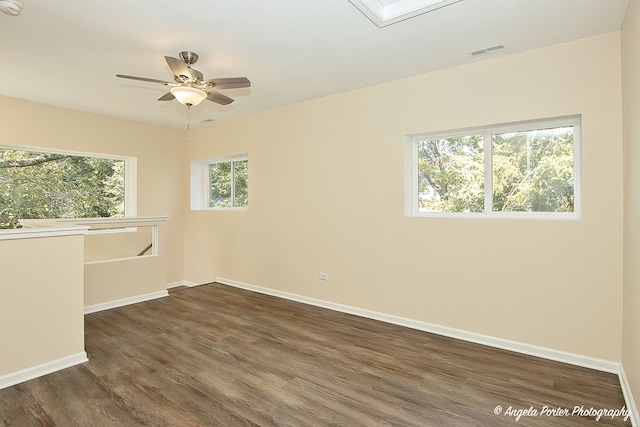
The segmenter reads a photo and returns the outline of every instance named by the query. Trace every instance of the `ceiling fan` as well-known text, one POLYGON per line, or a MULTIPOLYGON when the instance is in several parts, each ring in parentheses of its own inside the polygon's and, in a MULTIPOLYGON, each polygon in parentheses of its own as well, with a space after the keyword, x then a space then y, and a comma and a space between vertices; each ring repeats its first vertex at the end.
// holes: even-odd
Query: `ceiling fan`
POLYGON ((180 59, 168 56, 164 57, 170 69, 173 73, 174 82, 155 79, 118 74, 115 76, 122 78, 162 84, 171 88, 167 93, 158 99, 158 101, 168 101, 176 99, 182 104, 189 108, 194 105, 197 105, 205 99, 223 105, 227 105, 235 100, 214 90, 215 89, 226 89, 250 87, 252 83, 245 77, 221 78, 204 80, 201 72, 191 67, 196 63, 199 57, 196 53, 188 51, 183 51, 179 53, 180 59))

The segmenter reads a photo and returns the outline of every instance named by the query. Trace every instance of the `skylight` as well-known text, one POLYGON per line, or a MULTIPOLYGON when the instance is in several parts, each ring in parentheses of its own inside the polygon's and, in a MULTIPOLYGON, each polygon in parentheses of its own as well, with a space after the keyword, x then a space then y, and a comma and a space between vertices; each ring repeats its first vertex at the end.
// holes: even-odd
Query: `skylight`
POLYGON ((462 1, 463 0, 348 0, 355 6, 373 22, 379 27, 383 27, 407 19, 462 1))

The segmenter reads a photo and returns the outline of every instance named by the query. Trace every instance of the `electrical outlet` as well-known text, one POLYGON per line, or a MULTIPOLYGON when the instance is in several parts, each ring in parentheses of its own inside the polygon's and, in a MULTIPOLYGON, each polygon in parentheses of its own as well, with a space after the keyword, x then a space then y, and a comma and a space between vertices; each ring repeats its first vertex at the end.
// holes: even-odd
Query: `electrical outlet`
POLYGON ((319 280, 323 280, 327 281, 329 280, 329 276, 328 273, 320 272, 319 278, 321 279, 319 280))

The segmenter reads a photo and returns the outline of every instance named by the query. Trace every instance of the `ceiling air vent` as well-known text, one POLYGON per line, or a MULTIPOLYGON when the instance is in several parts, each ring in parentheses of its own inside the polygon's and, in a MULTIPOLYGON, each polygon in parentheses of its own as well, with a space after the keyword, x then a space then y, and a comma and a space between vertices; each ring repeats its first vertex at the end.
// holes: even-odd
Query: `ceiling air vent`
POLYGON ((473 57, 494 53, 505 50, 505 48, 504 44, 500 44, 492 46, 475 50, 468 52, 469 56, 473 57))

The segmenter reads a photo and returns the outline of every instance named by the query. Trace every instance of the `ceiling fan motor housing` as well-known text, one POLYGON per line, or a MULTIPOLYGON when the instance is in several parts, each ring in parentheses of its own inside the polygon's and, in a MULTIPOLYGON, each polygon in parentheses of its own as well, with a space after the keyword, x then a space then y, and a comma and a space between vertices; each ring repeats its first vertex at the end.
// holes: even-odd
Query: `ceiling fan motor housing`
POLYGON ((190 67, 192 65, 196 63, 199 57, 196 53, 188 51, 183 51, 179 53, 180 59, 184 62, 190 67))

